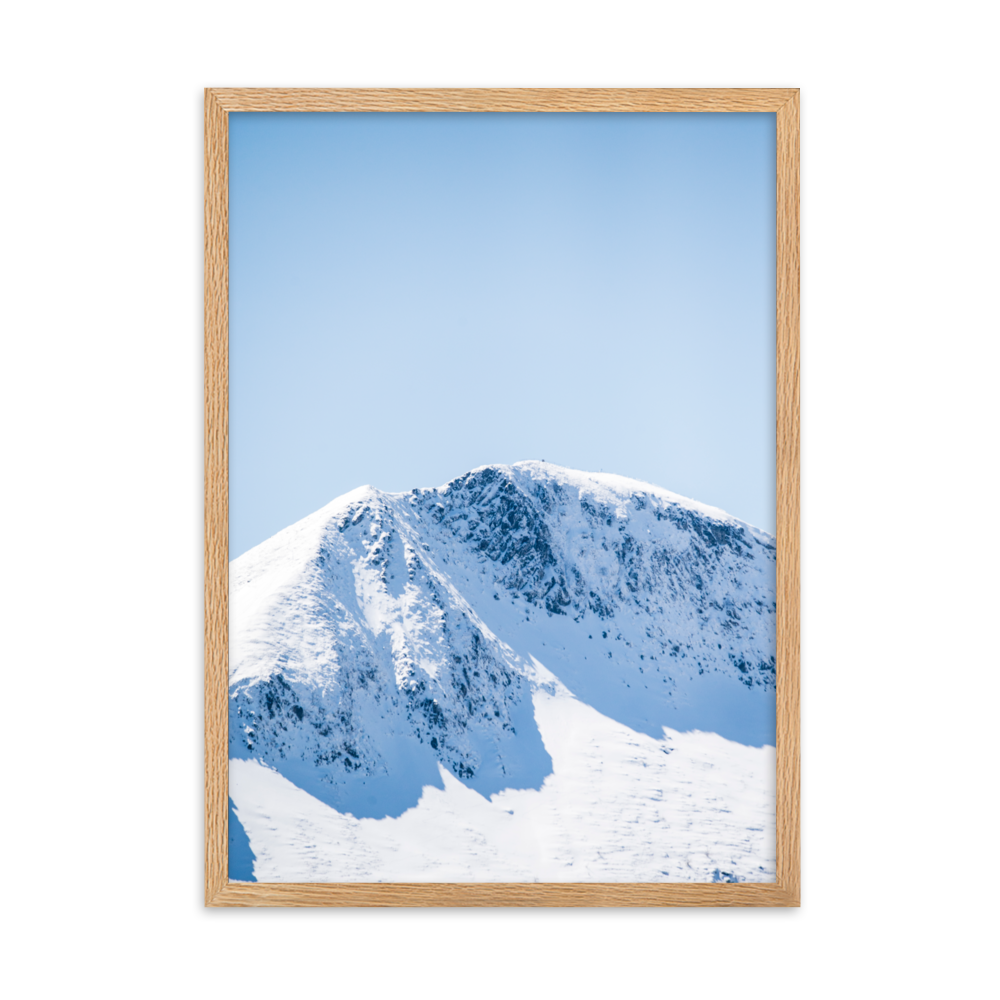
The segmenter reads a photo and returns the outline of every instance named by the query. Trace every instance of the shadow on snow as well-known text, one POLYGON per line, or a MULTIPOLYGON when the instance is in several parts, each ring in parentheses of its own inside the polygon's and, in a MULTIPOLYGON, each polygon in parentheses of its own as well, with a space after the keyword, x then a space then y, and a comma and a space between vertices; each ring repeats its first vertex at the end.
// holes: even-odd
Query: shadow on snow
MULTIPOLYGON (((319 767, 300 758, 269 759, 263 762, 301 789, 340 812, 362 818, 396 817, 416 806, 427 787, 443 789, 442 769, 447 769, 435 749, 412 734, 397 732, 381 739, 378 744, 382 762, 381 772, 373 775, 345 774, 340 767, 319 767)), ((458 781, 486 798, 506 788, 539 789, 552 771, 552 760, 545 748, 534 717, 530 696, 511 706, 510 716, 515 735, 500 742, 472 726, 463 731, 481 762, 472 774, 450 771, 458 781)), ((230 746, 230 756, 239 759, 261 759, 253 751, 236 744, 230 746)))
POLYGON ((246 832, 236 813, 232 799, 229 800, 228 843, 228 876, 230 880, 249 882, 257 881, 253 871, 253 867, 256 857, 252 849, 246 832))

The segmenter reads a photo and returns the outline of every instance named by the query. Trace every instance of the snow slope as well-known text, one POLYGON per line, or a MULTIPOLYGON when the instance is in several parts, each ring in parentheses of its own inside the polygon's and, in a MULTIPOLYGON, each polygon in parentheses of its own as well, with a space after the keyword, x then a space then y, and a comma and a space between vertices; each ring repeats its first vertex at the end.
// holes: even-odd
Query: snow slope
POLYGON ((388 495, 364 486, 276 535, 230 564, 231 795, 254 854, 255 877, 271 880, 443 880, 551 879, 654 880, 774 877, 774 539, 716 510, 637 481, 527 462, 480 468, 438 489, 388 495))

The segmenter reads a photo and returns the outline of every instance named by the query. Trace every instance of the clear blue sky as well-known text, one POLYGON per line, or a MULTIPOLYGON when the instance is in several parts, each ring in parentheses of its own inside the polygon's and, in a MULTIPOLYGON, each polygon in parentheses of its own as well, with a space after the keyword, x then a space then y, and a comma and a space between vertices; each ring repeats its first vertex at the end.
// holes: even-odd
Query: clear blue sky
POLYGON ((436 486, 481 464, 532 459, 632 476, 716 506, 774 532, 775 119, 773 114, 233 114, 230 120, 230 558, 349 490, 367 483, 389 492, 436 486))

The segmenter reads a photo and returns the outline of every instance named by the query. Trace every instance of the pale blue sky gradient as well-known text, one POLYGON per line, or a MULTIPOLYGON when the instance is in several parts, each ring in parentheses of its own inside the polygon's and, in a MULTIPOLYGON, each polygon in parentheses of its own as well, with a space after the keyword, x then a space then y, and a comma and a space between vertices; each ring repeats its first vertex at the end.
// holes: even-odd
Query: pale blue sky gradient
POLYGON ((367 483, 389 492, 436 486, 481 464, 532 459, 632 476, 716 506, 774 532, 775 124, 774 114, 233 114, 230 120, 230 558, 234 557, 348 490, 367 483))

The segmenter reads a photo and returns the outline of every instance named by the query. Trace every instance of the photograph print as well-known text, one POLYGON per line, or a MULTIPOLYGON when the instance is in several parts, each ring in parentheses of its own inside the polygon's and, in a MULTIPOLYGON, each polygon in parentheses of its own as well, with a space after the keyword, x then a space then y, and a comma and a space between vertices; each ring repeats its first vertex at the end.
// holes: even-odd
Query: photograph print
POLYGON ((776 528, 776 122, 775 113, 532 113, 234 112, 229 114, 229 505, 228 878, 236 883, 774 883, 776 876, 776 528))

